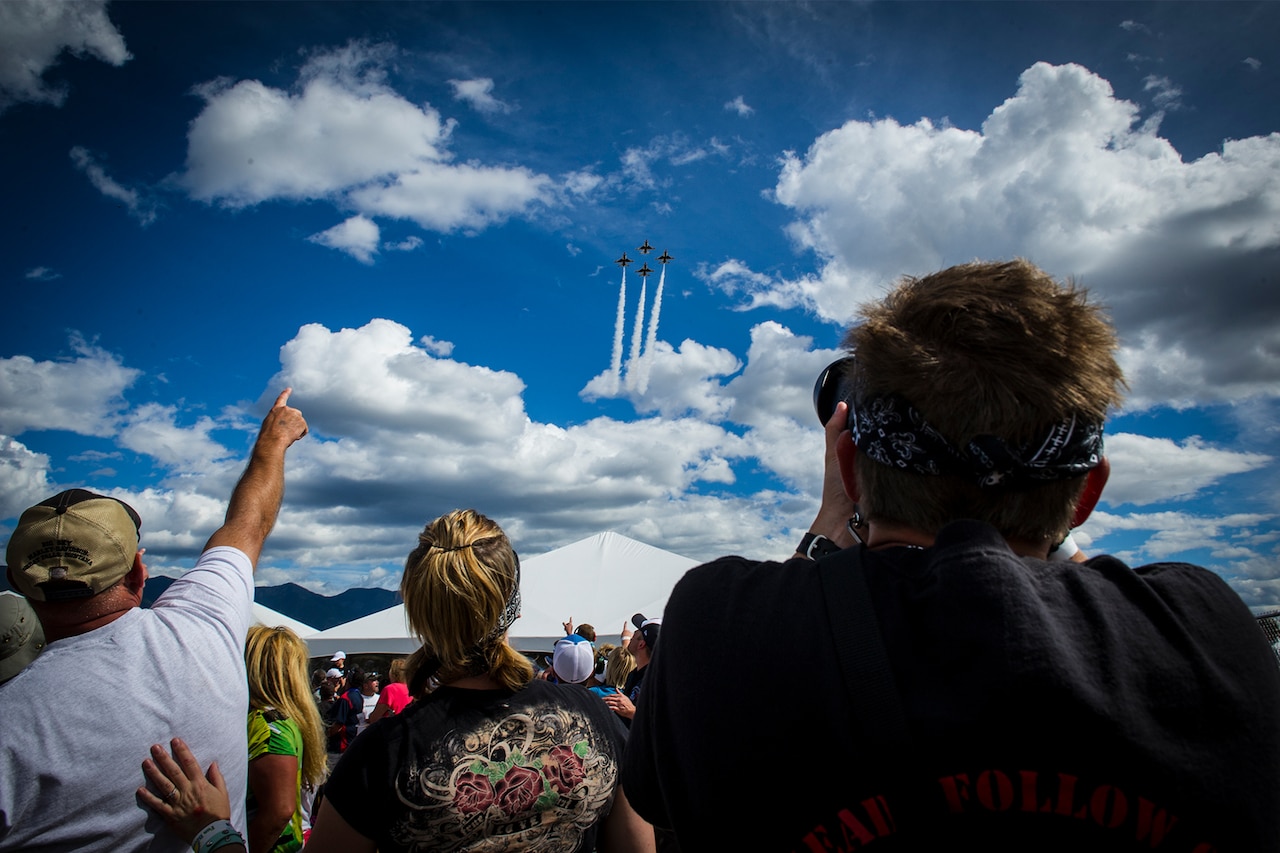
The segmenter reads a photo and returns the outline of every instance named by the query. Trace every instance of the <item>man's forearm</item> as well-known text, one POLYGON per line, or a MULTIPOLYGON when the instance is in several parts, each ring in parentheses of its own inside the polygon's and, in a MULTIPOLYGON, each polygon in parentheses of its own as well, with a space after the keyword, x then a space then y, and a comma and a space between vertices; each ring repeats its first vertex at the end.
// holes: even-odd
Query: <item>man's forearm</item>
POLYGON ((279 397, 264 420, 247 466, 231 495, 224 524, 208 541, 206 549, 221 545, 236 547, 248 555, 256 568, 262 545, 274 526, 283 497, 284 487, 284 463, 286 451, 293 442, 307 433, 307 425, 300 412, 286 405, 291 389, 286 389, 279 397))

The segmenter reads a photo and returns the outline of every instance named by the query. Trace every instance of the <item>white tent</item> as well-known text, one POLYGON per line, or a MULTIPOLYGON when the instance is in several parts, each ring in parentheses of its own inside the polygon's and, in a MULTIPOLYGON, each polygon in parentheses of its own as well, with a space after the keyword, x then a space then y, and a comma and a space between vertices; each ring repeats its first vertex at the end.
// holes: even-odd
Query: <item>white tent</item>
MULTIPOLYGON (((674 584, 698 562, 611 532, 604 532, 521 562, 522 614, 510 630, 511 643, 522 650, 548 650, 563 633, 562 622, 572 618, 576 624, 592 623, 601 639, 616 639, 633 614, 639 612, 652 619, 661 615, 674 584)), ((419 646, 410 636, 402 604, 306 637, 312 656, 330 655, 341 649, 349 654, 372 653, 408 654, 419 646)))

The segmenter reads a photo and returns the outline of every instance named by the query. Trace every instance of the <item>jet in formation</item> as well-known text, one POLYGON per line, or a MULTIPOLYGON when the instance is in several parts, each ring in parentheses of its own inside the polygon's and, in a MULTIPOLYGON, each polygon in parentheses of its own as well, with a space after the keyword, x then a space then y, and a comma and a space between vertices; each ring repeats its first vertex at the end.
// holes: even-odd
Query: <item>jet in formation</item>
POLYGON ((648 267, 646 262, 642 267, 637 270, 637 274, 643 277, 646 277, 654 271, 648 267))
POLYGON ((642 246, 638 247, 638 251, 646 255, 650 252, 654 251, 654 248, 650 245, 648 240, 646 239, 642 246))
POLYGON ((614 262, 624 268, 629 264, 633 263, 632 259, 628 258, 627 254, 624 252, 621 257, 614 262))
POLYGON ((674 259, 665 249, 664 252, 656 259, 661 263, 665 265, 674 259))

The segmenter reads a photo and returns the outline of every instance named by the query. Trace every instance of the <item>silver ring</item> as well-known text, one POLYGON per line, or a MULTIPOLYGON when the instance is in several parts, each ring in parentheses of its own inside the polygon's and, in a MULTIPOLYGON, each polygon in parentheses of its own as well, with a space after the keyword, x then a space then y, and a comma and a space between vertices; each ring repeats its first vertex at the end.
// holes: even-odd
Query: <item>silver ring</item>
POLYGON ((167 803, 179 793, 175 784, 171 789, 171 790, 162 800, 167 803))

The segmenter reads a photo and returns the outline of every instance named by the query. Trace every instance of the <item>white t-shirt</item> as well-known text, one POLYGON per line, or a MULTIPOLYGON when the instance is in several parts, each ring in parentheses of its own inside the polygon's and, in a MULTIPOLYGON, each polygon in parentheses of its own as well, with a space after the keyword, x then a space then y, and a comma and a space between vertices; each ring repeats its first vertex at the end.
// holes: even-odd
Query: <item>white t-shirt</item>
POLYGON ((136 800, 135 790, 145 781, 140 767, 151 745, 182 737, 205 768, 216 759, 229 787, 233 825, 243 829, 247 764, 246 714, 248 701, 243 651, 253 600, 252 564, 238 548, 218 547, 209 550, 148 609, 136 608, 97 630, 52 642, 34 663, 0 688, 0 850, 34 849, 52 851, 186 851, 190 849, 136 800))
POLYGON ((367 728, 369 724, 368 718, 373 712, 376 707, 380 694, 374 693, 372 694, 363 696, 363 709, 360 715, 357 734, 367 728))

